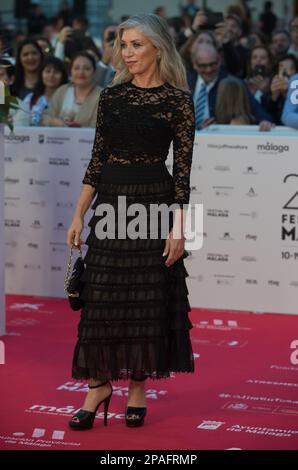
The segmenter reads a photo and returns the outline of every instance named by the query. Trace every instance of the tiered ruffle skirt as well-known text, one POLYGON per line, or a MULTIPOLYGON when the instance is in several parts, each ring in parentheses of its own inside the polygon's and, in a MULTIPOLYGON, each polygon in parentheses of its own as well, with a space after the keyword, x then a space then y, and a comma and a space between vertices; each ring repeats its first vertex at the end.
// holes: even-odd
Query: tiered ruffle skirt
MULTIPOLYGON (((193 326, 189 318, 190 307, 186 282, 188 274, 184 265, 184 259, 188 256, 187 252, 170 267, 165 266, 166 257, 162 256, 165 246, 165 238, 161 236, 161 225, 159 220, 158 238, 120 238, 118 234, 118 196, 126 196, 126 207, 133 203, 138 203, 148 208, 146 216, 148 234, 150 227, 149 204, 173 204, 174 188, 173 180, 164 163, 148 165, 142 164, 130 164, 126 165, 105 163, 102 169, 96 198, 92 206, 94 213, 89 223, 90 231, 86 241, 88 248, 85 257, 86 268, 83 278, 85 284, 82 296, 85 302, 78 326, 78 338, 73 355, 72 378, 83 379, 118 380, 132 378, 136 380, 142 380, 147 378, 158 379, 169 377, 171 372, 194 372, 194 360, 190 336, 190 330, 193 326), (112 238, 98 238, 96 228, 99 222, 106 214, 96 215, 96 209, 99 204, 111 204, 115 211, 115 228, 116 236, 112 238)), ((125 229, 135 216, 125 218, 125 229)), ((173 220, 171 216, 169 225, 171 229, 173 220)))

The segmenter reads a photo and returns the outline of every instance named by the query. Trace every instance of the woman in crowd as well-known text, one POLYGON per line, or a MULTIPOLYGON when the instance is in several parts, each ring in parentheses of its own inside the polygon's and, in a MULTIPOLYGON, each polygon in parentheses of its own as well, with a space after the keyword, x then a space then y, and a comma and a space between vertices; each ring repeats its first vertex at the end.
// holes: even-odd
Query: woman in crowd
POLYGON ((247 90, 242 80, 232 76, 229 76, 221 80, 218 89, 215 112, 215 119, 217 124, 246 125, 255 124, 255 119, 252 114, 247 92, 247 90))
POLYGON ((22 100, 26 97, 26 95, 33 91, 37 83, 40 71, 43 61, 43 54, 40 47, 36 41, 30 39, 26 39, 19 44, 16 58, 15 77, 12 93, 22 100))
MULTIPOLYGON (((256 124, 257 122, 252 112, 247 89, 243 81, 237 77, 231 76, 227 76, 226 78, 222 79, 219 85, 216 102, 215 115, 215 122, 218 124, 243 125, 249 125, 256 124)), ((270 131, 275 125, 269 121, 263 120, 259 124, 259 131, 270 131)))
POLYGON ((96 114, 99 95, 101 89, 96 85, 95 81, 96 63, 93 56, 87 52, 83 51, 75 54, 71 62, 70 70, 71 74, 71 82, 63 85, 57 89, 52 98, 48 109, 45 113, 42 121, 43 125, 61 127, 65 126, 74 127, 94 127, 96 122, 96 114))
POLYGON ((68 83, 68 78, 63 64, 58 58, 49 56, 45 61, 41 69, 39 78, 35 90, 27 95, 24 100, 20 104, 20 108, 15 115, 13 119, 14 125, 34 125, 36 126, 41 125, 42 116, 44 112, 48 107, 50 101, 55 91, 63 84, 68 83))

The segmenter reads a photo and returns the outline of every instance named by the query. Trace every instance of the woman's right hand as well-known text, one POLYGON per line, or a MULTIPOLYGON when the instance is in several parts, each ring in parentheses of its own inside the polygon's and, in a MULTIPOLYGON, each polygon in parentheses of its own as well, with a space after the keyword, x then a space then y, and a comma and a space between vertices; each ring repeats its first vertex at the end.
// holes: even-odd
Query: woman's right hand
POLYGON ((75 247, 80 248, 78 247, 85 243, 84 242, 80 237, 81 233, 82 232, 84 227, 84 223, 83 218, 79 217, 74 217, 70 226, 67 233, 67 244, 69 248, 74 244, 75 247))

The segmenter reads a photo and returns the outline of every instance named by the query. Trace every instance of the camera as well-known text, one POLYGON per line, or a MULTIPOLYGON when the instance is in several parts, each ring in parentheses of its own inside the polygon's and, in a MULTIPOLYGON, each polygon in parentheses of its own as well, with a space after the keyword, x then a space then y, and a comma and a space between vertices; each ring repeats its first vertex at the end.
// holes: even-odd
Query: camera
POLYGON ((210 10, 205 10, 205 15, 207 18, 207 23, 204 25, 200 26, 200 29, 205 30, 214 30, 217 24, 220 23, 224 22, 224 18, 223 13, 219 12, 214 12, 210 10))
POLYGON ((263 77, 266 77, 267 75, 267 71, 265 66, 263 65, 257 65, 253 70, 253 76, 255 76, 259 75, 263 77))

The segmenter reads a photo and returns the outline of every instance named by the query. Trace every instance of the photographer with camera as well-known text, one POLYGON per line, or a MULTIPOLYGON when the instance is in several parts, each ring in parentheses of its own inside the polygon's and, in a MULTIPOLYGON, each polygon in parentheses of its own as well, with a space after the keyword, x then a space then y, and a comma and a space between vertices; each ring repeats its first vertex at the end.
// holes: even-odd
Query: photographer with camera
POLYGON ((186 27, 176 35, 175 41, 177 49, 180 49, 188 40, 189 39, 200 33, 201 30, 206 29, 207 24, 208 20, 204 10, 202 9, 198 11, 197 11, 196 15, 192 18, 191 23, 191 25, 186 27))
POLYGON ((224 18, 223 14, 218 12, 212 12, 209 10, 199 10, 193 20, 191 27, 187 28, 177 36, 177 46, 182 57, 187 55, 187 51, 191 49, 192 45, 196 42, 196 38, 205 33, 212 35, 216 41, 216 46, 220 50, 226 70, 230 73, 238 76, 244 78, 246 74, 246 64, 249 52, 247 48, 243 46, 240 42, 243 32, 241 19, 235 15, 229 15, 224 18))
POLYGON ((249 51, 246 47, 241 44, 240 40, 243 35, 243 24, 241 18, 235 15, 230 14, 225 17, 224 21, 220 22, 215 25, 215 35, 219 46, 225 58, 225 64, 228 71, 240 78, 244 78, 246 75, 246 67, 249 51))
POLYGON ((270 88, 272 76, 273 66, 273 58, 270 49, 265 46, 257 46, 251 49, 248 64, 248 75, 246 79, 246 83, 248 88, 257 101, 262 104, 266 96, 266 94, 270 92, 270 88))
POLYGON ((75 16, 72 21, 72 26, 64 26, 61 30, 58 36, 58 40, 55 47, 54 55, 61 60, 65 62, 70 62, 72 55, 82 50, 86 50, 88 49, 93 50, 96 54, 100 56, 98 49, 99 45, 97 40, 91 36, 88 30, 88 21, 86 17, 80 16, 75 16))
POLYGON ((288 54, 278 61, 275 68, 275 73, 271 82, 270 92, 266 94, 263 100, 263 104, 267 111, 273 116, 274 120, 277 125, 283 125, 281 118, 283 110, 289 87, 289 82, 292 77, 298 72, 298 61, 295 56, 291 54, 288 54))

